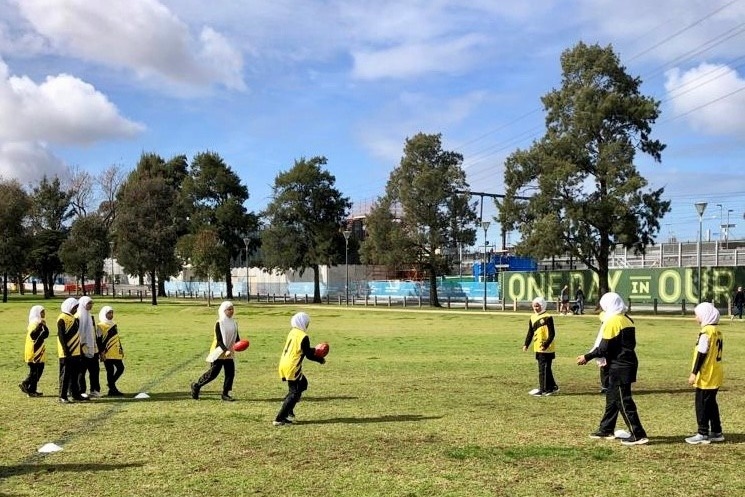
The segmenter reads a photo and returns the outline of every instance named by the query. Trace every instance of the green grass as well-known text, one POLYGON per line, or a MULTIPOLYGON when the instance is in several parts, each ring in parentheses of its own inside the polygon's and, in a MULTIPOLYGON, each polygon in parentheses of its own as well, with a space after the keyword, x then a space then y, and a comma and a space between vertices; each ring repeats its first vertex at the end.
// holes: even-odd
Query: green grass
MULTIPOLYGON (((362 496, 612 496, 745 495, 742 461, 745 454, 745 323, 723 320, 726 385, 719 397, 727 443, 705 446, 687 446, 682 439, 696 431, 692 391, 686 383, 697 328, 692 318, 636 317, 641 366, 635 396, 651 444, 627 448, 616 442, 592 440, 586 436, 597 427, 605 400, 598 393, 597 366, 576 367, 573 359, 592 345, 599 323, 596 316, 557 316, 558 347, 554 370, 562 393, 556 397, 532 398, 526 392, 537 385, 537 368, 533 354, 520 351, 528 321, 528 313, 368 309, 319 306, 268 306, 235 304, 241 335, 251 340, 251 347, 239 355, 233 403, 219 401, 222 376, 203 389, 200 401, 191 400, 187 387, 203 372, 217 306, 163 301, 158 307, 137 303, 114 302, 126 355, 126 371, 118 386, 127 393, 148 392, 150 400, 104 399, 83 404, 61 405, 56 402, 57 378, 56 344, 49 343, 47 368, 41 382, 42 398, 26 398, 16 386, 28 371, 21 356, 29 301, 0 304, 0 495, 67 496, 295 495, 362 496), (311 313, 311 342, 328 341, 332 347, 325 366, 306 361, 304 368, 311 386, 296 410, 299 423, 279 428, 270 425, 287 389, 275 373, 291 314, 300 309, 311 313), (49 441, 65 447, 62 452, 43 455, 36 450, 49 441)), ((60 301, 47 303, 50 323, 57 317, 60 301)), ((97 299, 95 312, 110 300, 97 299)))

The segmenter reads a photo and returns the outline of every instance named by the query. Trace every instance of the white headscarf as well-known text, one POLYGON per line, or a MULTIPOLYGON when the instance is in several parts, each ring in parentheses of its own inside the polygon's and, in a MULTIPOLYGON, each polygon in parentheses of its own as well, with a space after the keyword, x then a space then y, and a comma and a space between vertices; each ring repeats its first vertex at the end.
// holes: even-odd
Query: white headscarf
POLYGON ((539 311, 536 311, 537 315, 545 311, 547 307, 547 303, 544 297, 537 297, 533 299, 532 303, 533 305, 538 304, 540 307, 539 311))
POLYGON ((704 302, 699 304, 695 307, 694 312, 699 321, 702 326, 718 324, 720 319, 720 314, 717 308, 712 304, 708 302, 704 302))
POLYGON ((110 312, 113 312, 113 308, 110 306, 104 306, 100 311, 98 317, 99 315, 99 323, 103 323, 108 325, 110 326, 114 324, 114 320, 109 320, 106 315, 110 312))
POLYGON ((228 308, 233 307, 233 303, 229 301, 223 301, 218 310, 218 320, 223 341, 226 347, 230 348, 236 341, 238 329, 236 321, 232 318, 228 317, 225 312, 228 308))
POLYGON ((44 320, 41 316, 42 311, 44 311, 44 307, 40 305, 35 305, 30 308, 28 321, 29 325, 37 325, 40 323, 44 322, 44 320))
POLYGON ((72 315, 75 307, 78 306, 78 300, 75 298, 72 297, 68 298, 64 301, 63 302, 61 306, 61 311, 64 313, 72 315))
POLYGON ((310 323, 310 317, 307 313, 303 312, 299 312, 292 316, 291 321, 291 327, 299 329, 303 331, 307 331, 307 329, 310 323))
POLYGON ((91 298, 87 296, 84 296, 79 299, 77 315, 79 320, 79 334, 84 354, 88 357, 93 357, 93 355, 96 351, 95 332, 93 321, 93 319, 88 309, 86 308, 87 304, 93 302, 91 298))
POLYGON ((601 297, 600 302, 600 306, 605 313, 604 316, 604 320, 606 320, 612 316, 624 313, 625 309, 625 305, 623 299, 618 293, 612 292, 608 292, 601 297))

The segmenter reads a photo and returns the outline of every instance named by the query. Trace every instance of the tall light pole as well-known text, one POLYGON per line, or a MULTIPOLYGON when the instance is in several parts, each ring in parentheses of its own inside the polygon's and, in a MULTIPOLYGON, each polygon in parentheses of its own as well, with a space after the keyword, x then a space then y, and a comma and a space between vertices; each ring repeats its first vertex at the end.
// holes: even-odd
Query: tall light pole
POLYGON ((349 282, 348 247, 348 242, 351 235, 352 231, 347 229, 343 231, 343 233, 345 240, 345 268, 346 272, 345 287, 345 302, 348 307, 349 303, 349 282))
POLYGON ((487 231, 490 225, 490 221, 482 221, 482 227, 484 231, 484 260, 483 271, 484 285, 483 306, 483 310, 486 311, 487 309, 487 249, 488 245, 487 236, 487 231))
POLYGON ((116 294, 115 293, 115 287, 114 264, 114 243, 112 240, 110 243, 111 271, 111 277, 112 295, 115 299, 116 294))
POLYGON ((720 216, 720 227, 719 238, 720 242, 723 240, 724 236, 724 232, 723 230, 725 229, 723 219, 723 205, 721 204, 715 204, 717 205, 715 206, 719 208, 720 216))
POLYGON ((727 222, 725 234, 725 248, 728 249, 728 247, 729 231, 731 226, 730 223, 730 213, 734 212, 734 210, 732 209, 728 209, 727 214, 727 222))
POLYGON ((245 245, 246 267, 246 282, 247 298, 247 302, 250 302, 250 297, 249 274, 249 269, 248 254, 250 238, 245 236, 243 239, 245 245))
POLYGON ((701 267, 701 251, 702 239, 703 221, 703 217, 705 210, 707 206, 707 202, 698 202, 694 204, 696 209, 699 216, 699 232, 697 250, 697 264, 698 268, 697 272, 698 284, 698 294, 697 296, 699 304, 702 300, 702 296, 701 267))

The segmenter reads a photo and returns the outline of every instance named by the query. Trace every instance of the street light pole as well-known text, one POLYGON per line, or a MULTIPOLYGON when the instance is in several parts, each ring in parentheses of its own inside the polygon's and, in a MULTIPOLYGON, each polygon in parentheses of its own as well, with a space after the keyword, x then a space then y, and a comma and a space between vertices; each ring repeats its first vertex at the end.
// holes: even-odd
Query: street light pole
POLYGON ((348 242, 352 232, 351 230, 344 230, 343 233, 345 240, 345 268, 346 272, 345 285, 345 302, 348 307, 349 304, 349 290, 348 292, 349 284, 349 278, 348 255, 348 242))
POLYGON ((715 206, 719 208, 720 216, 720 226, 719 239, 720 243, 723 240, 724 236, 724 232, 723 230, 725 229, 723 219, 723 205, 721 204, 715 204, 717 205, 715 206))
POLYGON ((112 292, 112 296, 114 299, 116 295, 115 292, 115 287, 114 264, 114 243, 112 240, 110 243, 111 271, 111 280, 112 292))
POLYGON ((727 225, 725 233, 725 248, 728 249, 728 244, 730 225, 730 213, 734 212, 734 210, 732 209, 728 209, 727 214, 727 225))
POLYGON ((484 231, 484 248, 485 246, 484 255, 484 260, 483 271, 484 285, 483 306, 483 310, 486 311, 487 309, 487 249, 488 245, 487 238, 487 231, 490 225, 490 221, 482 221, 482 227, 484 231))
POLYGON ((701 253, 703 222, 703 216, 708 203, 705 202, 698 202, 694 204, 696 209, 699 216, 699 231, 697 251, 697 262, 698 294, 697 296, 699 304, 702 300, 702 292, 701 269, 701 253))
POLYGON ((245 236, 243 239, 245 245, 246 253, 245 251, 246 257, 246 278, 247 302, 250 302, 250 296, 249 275, 249 271, 248 254, 250 238, 245 236))

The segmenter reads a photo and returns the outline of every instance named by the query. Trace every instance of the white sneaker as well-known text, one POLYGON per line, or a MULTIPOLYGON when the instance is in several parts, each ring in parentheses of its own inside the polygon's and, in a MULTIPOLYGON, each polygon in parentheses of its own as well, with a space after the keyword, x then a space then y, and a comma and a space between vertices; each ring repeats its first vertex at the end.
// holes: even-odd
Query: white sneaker
POLYGON ((89 395, 85 393, 81 393, 80 396, 84 399, 89 399, 89 395))
POLYGON ((541 394, 541 390, 537 388, 534 388, 528 392, 529 395, 536 396, 540 396, 541 394))
POLYGON ((90 398, 94 398, 96 399, 101 398, 101 396, 100 392, 96 391, 91 391, 89 395, 90 398))
POLYGON ((635 445, 643 445, 649 443, 649 439, 645 437, 639 438, 636 437, 632 435, 631 437, 622 440, 620 444, 630 446, 635 445))
POLYGON ((709 435, 709 441, 712 442, 724 442, 725 440, 724 434, 720 432, 718 433, 710 432, 709 435))
POLYGON ((695 445, 700 444, 709 444, 710 440, 708 436, 697 433, 693 436, 685 438, 685 442, 689 444, 695 445))

